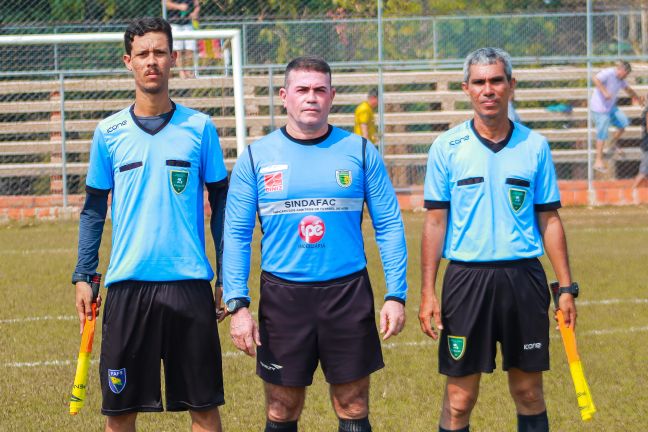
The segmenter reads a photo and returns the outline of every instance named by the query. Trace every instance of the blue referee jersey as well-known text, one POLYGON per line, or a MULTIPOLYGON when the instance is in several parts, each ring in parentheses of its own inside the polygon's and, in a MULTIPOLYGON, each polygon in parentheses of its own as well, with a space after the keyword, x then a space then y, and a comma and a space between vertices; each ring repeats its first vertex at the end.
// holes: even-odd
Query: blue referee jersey
POLYGON ((477 134, 470 120, 441 135, 430 147, 424 189, 425 207, 429 209, 438 208, 449 208, 449 216, 443 254, 446 259, 470 262, 509 260, 537 257, 543 255, 543 245, 536 218, 535 212, 560 209, 560 199, 556 176, 549 145, 545 138, 520 124, 511 122, 511 130, 508 137, 501 143, 492 143, 477 134))
POLYGON ((363 207, 366 202, 373 223, 385 273, 387 289, 386 297, 406 301, 406 277, 407 253, 402 220, 396 196, 379 154, 371 143, 367 144, 364 157, 362 137, 329 125, 329 132, 319 139, 306 141, 293 139, 281 128, 254 143, 240 156, 232 172, 226 208, 223 263, 224 299, 244 297, 249 299, 247 285, 250 268, 250 246, 257 213, 260 220, 263 235, 261 243, 261 266, 263 270, 286 280, 297 282, 320 282, 348 275, 367 267, 361 228, 363 207))
POLYGON ((94 134, 86 183, 89 192, 112 190, 112 206, 111 215, 113 223, 111 256, 106 278, 106 286, 122 280, 169 281, 192 279, 212 280, 214 274, 205 253, 203 191, 203 184, 223 180, 227 175, 216 129, 208 116, 175 103, 173 113, 168 122, 152 134, 139 127, 131 106, 101 121, 94 134))

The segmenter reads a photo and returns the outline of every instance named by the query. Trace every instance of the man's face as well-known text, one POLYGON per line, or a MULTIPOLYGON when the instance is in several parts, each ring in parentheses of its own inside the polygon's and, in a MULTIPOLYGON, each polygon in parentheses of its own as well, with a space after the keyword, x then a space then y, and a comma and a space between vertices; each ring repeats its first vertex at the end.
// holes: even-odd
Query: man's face
POLYGON ((616 69, 616 74, 618 78, 622 80, 626 78, 629 74, 629 72, 622 66, 617 66, 616 69))
POLYGON ((368 101, 368 102, 372 109, 376 109, 378 105, 378 97, 376 96, 369 96, 368 101))
POLYGON ((470 65, 470 77, 468 81, 461 84, 464 91, 470 98, 476 114, 483 118, 488 118, 507 117, 508 104, 509 98, 515 87, 515 80, 513 79, 509 82, 506 77, 503 62, 498 62, 488 65, 470 65))
POLYGON ((335 94, 335 89, 331 87, 329 75, 321 72, 305 70, 291 70, 287 78, 286 87, 280 89, 280 96, 287 111, 289 125, 292 129, 306 133, 312 132, 317 133, 327 126, 329 114, 335 94))
POLYGON ((169 51, 168 40, 166 34, 162 32, 152 32, 139 36, 135 36, 133 40, 131 54, 124 54, 124 62, 127 68, 133 72, 134 77, 137 89, 146 93, 155 94, 168 91, 168 82, 170 75, 170 70, 175 64, 177 53, 169 51))

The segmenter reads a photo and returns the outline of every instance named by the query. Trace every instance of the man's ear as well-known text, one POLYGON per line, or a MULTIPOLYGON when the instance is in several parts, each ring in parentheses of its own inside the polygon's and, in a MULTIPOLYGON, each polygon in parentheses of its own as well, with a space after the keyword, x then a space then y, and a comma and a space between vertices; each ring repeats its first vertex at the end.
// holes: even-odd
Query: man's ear
POLYGON ((126 67, 129 71, 132 71, 131 60, 131 56, 127 54, 124 54, 123 57, 123 61, 126 67))

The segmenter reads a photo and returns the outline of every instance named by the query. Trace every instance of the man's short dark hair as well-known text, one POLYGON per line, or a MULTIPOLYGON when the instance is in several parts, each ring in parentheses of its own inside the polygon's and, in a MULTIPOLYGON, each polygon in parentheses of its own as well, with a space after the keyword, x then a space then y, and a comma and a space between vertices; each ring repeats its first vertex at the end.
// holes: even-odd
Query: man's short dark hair
POLYGON ((132 42, 136 36, 142 36, 147 33, 156 32, 161 32, 166 34, 168 41, 169 51, 172 52, 173 41, 171 28, 168 22, 162 18, 158 17, 144 17, 136 20, 130 23, 124 34, 124 45, 126 54, 130 55, 132 50, 132 42))
POLYGON ((374 87, 369 90, 368 95, 369 98, 374 97, 378 97, 378 89, 374 87))
POLYGON ((328 74, 329 78, 329 85, 331 81, 331 70, 329 65, 322 57, 316 56, 301 56, 303 57, 298 57, 289 62, 285 70, 284 87, 287 87, 289 73, 294 70, 316 71, 321 73, 328 74))
POLYGON ((618 62, 617 60, 617 66, 623 68, 628 74, 631 73, 632 69, 631 64, 628 62, 623 60, 619 60, 618 62))

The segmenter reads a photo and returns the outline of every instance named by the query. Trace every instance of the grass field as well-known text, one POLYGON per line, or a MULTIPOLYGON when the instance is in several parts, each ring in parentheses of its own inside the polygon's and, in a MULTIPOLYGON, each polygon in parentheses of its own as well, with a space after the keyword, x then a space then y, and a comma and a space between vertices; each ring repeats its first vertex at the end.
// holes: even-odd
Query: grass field
MULTIPOLYGON (((581 285, 577 334, 580 352, 598 412, 591 423, 581 423, 564 353, 557 331, 553 332, 551 342, 552 370, 545 375, 545 391, 552 431, 606 431, 647 430, 648 395, 641 390, 648 382, 648 207, 563 209, 561 213, 567 231, 574 277, 581 285)), ((69 281, 76 257, 77 222, 14 224, 0 226, 0 422, 0 431, 96 431, 103 427, 103 417, 99 414, 100 396, 97 361, 101 334, 97 335, 87 406, 76 418, 67 414, 67 403, 72 383, 79 342, 78 324, 73 305, 75 292, 69 281)), ((371 419, 375 431, 435 431, 437 427, 444 379, 437 374, 436 345, 420 332, 417 320, 420 280, 419 250, 423 213, 405 213, 410 256, 409 269, 410 296, 407 305, 408 323, 404 332, 384 345, 386 368, 372 376, 371 419)), ((264 421, 262 385, 254 372, 254 361, 238 353, 230 341, 227 321, 220 326, 224 361, 226 404, 221 410, 225 431, 260 431, 264 421)), ((480 397, 471 422, 473 431, 516 431, 514 407, 508 395, 505 375, 499 370, 483 377, 480 397)), ((320 371, 309 391, 300 427, 304 431, 336 431, 337 424, 320 371)), ((189 430, 188 416, 184 413, 140 414, 138 425, 141 431, 166 431, 189 430)), ((378 306, 385 291, 374 241, 368 240, 367 252, 378 306)), ((100 271, 105 271, 110 239, 106 233, 102 247, 100 271)), ((258 286, 258 272, 249 284, 258 286)), ((256 256, 252 268, 259 268, 256 256)), ((367 239, 373 234, 367 226, 367 239)))

